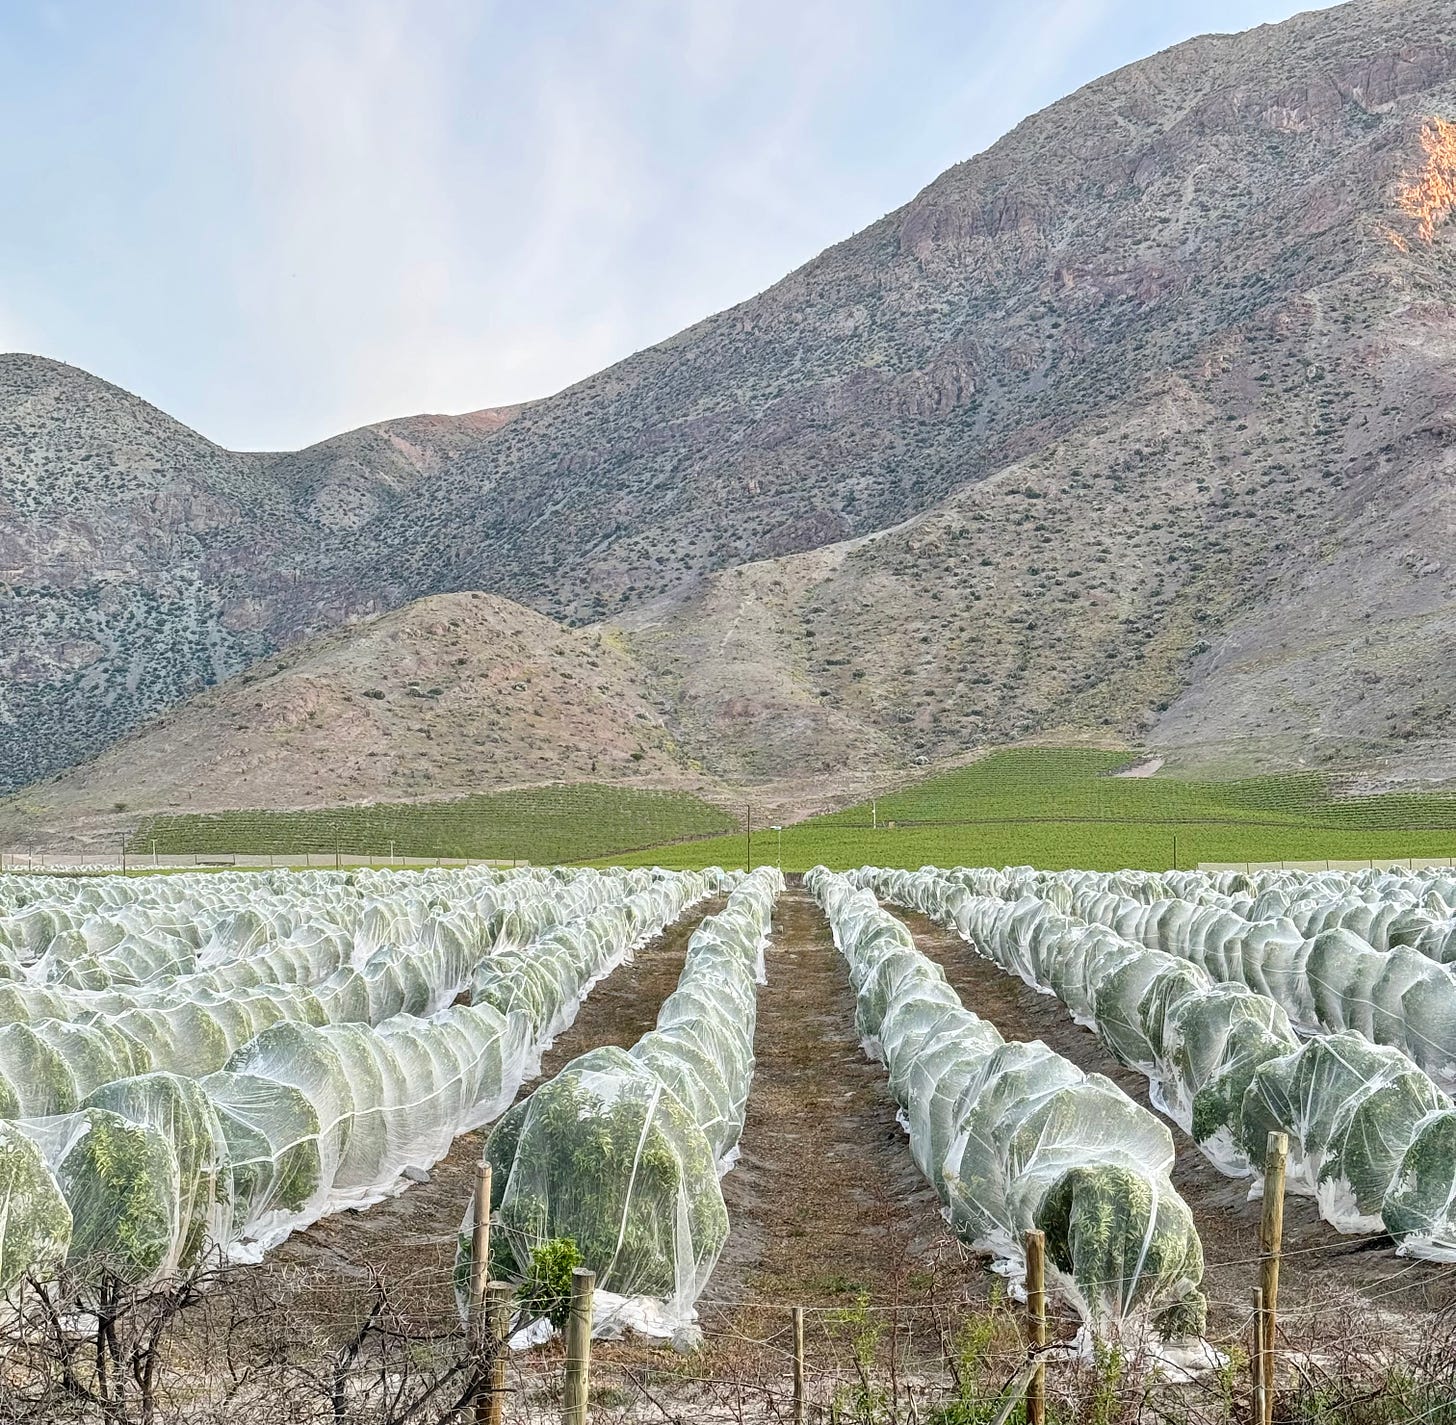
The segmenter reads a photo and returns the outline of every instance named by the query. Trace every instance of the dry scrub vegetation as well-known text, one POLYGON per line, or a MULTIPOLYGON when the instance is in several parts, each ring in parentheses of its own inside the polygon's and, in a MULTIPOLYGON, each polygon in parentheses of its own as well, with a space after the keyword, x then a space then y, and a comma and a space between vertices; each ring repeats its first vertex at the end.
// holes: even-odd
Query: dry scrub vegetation
MULTIPOLYGON (((416 1291, 375 1274, 350 1282, 325 1269, 271 1274, 240 1268, 195 1274, 165 1291, 110 1290, 96 1316, 68 1317, 64 1301, 30 1284, 19 1315, 0 1331, 0 1419, 41 1425, 273 1425, 328 1421, 364 1425, 425 1425, 459 1419, 487 1376, 491 1350, 474 1346, 437 1290, 416 1291)), ((806 1416, 815 1425, 992 1425, 1023 1381, 1029 1346, 1020 1308, 998 1297, 968 1308, 923 1276, 910 1276, 887 1302, 862 1298, 806 1313, 806 1416)), ((688 1353, 642 1342, 594 1344, 590 1416, 597 1422, 787 1422, 793 1418, 791 1330, 785 1309, 768 1306, 731 1315, 709 1310, 704 1347, 688 1353)), ((1285 1334, 1275 1420, 1285 1425, 1450 1425, 1456 1418, 1456 1315, 1437 1316, 1415 1344, 1373 1327, 1369 1316, 1331 1311, 1310 1315, 1285 1334)), ((1138 1350, 1101 1347, 1088 1358, 1069 1351, 1065 1339, 1046 1355, 1049 1420, 1055 1425, 1232 1425, 1249 1414, 1247 1359, 1233 1340, 1225 1367, 1181 1384, 1160 1375, 1138 1350)), ((559 1418, 562 1357, 559 1342, 508 1358, 505 1421, 545 1423, 559 1418)))

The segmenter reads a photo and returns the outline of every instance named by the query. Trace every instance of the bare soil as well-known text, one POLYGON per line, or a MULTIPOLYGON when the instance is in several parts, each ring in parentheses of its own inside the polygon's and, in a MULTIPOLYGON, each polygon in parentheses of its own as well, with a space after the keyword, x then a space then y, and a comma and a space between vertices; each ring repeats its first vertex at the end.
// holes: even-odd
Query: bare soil
MULTIPOLYGON (((1399 1331, 1456 1304, 1456 1276, 1448 1266, 1398 1258, 1390 1237, 1342 1237, 1320 1218, 1312 1198, 1286 1197, 1279 1299, 1281 1316, 1291 1327, 1354 1309, 1399 1331)), ((1092 1032, 1076 1024, 1055 996, 1040 994, 977 953, 959 935, 922 916, 892 908, 910 929, 920 950, 941 964, 966 1007, 989 1021, 1008 1039, 1039 1040, 1089 1073, 1105 1074, 1139 1104, 1150 1106, 1145 1077, 1117 1062, 1092 1032)), ((1248 1321, 1252 1291, 1258 1283, 1258 1227, 1262 1204, 1248 1201, 1248 1181, 1226 1178, 1200 1153, 1193 1139, 1166 1118, 1177 1149, 1172 1181, 1190 1207, 1205 1248, 1212 1335, 1231 1335, 1248 1321)))
POLYGON ((739 1162, 722 1183, 733 1230, 700 1306, 705 1318, 748 1301, 817 1306, 852 1304, 861 1293, 882 1304, 915 1288, 922 1294, 933 1280, 960 1297, 985 1296, 985 1275, 951 1240, 935 1192, 913 1165, 883 1067, 866 1058, 854 1029, 855 1001, 844 963, 836 951, 827 922, 806 892, 792 888, 778 902, 765 986, 760 990, 755 1045, 756 1067, 739 1162))

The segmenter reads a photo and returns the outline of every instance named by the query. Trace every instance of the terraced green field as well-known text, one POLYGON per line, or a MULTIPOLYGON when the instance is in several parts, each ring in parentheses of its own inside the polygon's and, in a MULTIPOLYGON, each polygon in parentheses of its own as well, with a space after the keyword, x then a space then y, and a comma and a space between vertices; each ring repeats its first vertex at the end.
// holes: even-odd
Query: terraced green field
POLYGON ((306 852, 345 858, 404 856, 561 863, 632 853, 653 845, 724 832, 734 824, 722 810, 684 793, 647 791, 588 783, 534 788, 431 803, 375 804, 331 810, 287 812, 238 811, 209 815, 160 816, 143 823, 128 840, 129 855, 145 856, 155 848, 159 855, 301 854, 306 852))
MULTIPOLYGON (((784 870, 803 870, 819 862, 837 868, 869 864, 914 867, 924 864, 1032 864, 1045 869, 1162 869, 1208 862, 1267 862, 1451 857, 1456 851, 1456 795, 1440 793, 1345 797, 1329 776, 1311 773, 1206 783, 1162 777, 1128 778, 1111 774, 1128 763, 1127 753, 1022 749, 1004 752, 854 808, 774 830, 761 828, 753 837, 753 861, 781 859, 784 870)), ((628 859, 632 863, 680 867, 745 864, 748 840, 742 831, 704 841, 658 848, 628 859)))

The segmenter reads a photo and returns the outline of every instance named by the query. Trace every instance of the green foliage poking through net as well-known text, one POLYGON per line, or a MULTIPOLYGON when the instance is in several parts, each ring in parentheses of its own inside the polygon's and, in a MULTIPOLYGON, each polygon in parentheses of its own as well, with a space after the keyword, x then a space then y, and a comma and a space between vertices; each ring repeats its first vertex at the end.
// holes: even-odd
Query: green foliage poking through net
POLYGON ((94 1107, 63 1121, 65 1138, 53 1160, 55 1178, 73 1217, 68 1260, 71 1266, 94 1277, 109 1274, 136 1285, 164 1271, 174 1253, 179 1234, 180 1187, 176 1156, 162 1132, 94 1107))
POLYGON ((1144 1277, 1165 1285, 1168 1304, 1153 1316, 1153 1323, 1164 1336, 1201 1336, 1207 1328, 1206 1299, 1198 1289, 1204 1270, 1202 1246, 1187 1206, 1178 1195, 1160 1192, 1154 1179, 1114 1163, 1074 1168, 1060 1177, 1038 1207, 1035 1224, 1045 1232, 1049 1259, 1070 1265, 1070 1276, 1087 1297, 1112 1290, 1130 1305, 1144 1277))
POLYGON ((533 1249, 521 1294, 524 1306, 533 1317, 545 1317, 558 1331, 564 1328, 571 1306, 574 1270, 583 1265, 584 1259, 575 1242, 569 1238, 552 1238, 533 1249))
POLYGON ((1456 1260, 1456 1172, 1456 1110, 1447 1109, 1425 1118, 1406 1150, 1383 1200, 1381 1212, 1384 1227, 1399 1241, 1429 1245, 1420 1255, 1448 1261, 1456 1260))
POLYGON ((206 1092, 197 1081, 170 1074, 156 1074, 120 1080, 96 1089, 82 1108, 102 1110, 155 1133, 167 1143, 173 1171, 172 1187, 177 1197, 170 1213, 179 1219, 178 1240, 169 1248, 168 1268, 189 1267, 199 1260, 205 1244, 225 1239, 217 1217, 218 1205, 227 1196, 226 1149, 215 1110, 206 1092))
POLYGON ((673 1300, 687 1281, 714 1263, 727 1235, 727 1215, 710 1146, 693 1119, 654 1075, 617 1048, 603 1048, 583 1056, 535 1093, 511 1163, 499 1224, 517 1261, 530 1262, 539 1243, 560 1236, 576 1241, 585 1263, 597 1269, 599 1288, 621 1295, 673 1300), (689 1241, 688 1262, 679 1262, 679 1217, 685 1222, 689 1241))
POLYGON ((28 1274, 42 1281, 50 1277, 63 1263, 73 1232, 71 1209, 36 1144, 8 1125, 0 1124, 0 1265, 0 1297, 8 1296, 28 1274))

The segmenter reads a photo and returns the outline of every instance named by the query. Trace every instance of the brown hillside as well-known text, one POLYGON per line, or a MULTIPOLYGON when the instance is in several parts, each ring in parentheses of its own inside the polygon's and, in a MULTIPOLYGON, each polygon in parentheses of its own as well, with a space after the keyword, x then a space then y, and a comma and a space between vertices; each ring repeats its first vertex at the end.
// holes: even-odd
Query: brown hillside
POLYGON ((16 800, 33 816, 70 821, 85 813, 163 809, 207 811, 234 806, 291 807, 397 798, 440 798, 534 782, 561 780, 630 781, 661 786, 703 783, 686 765, 638 683, 637 671, 609 632, 567 630, 538 614, 490 595, 469 593, 430 598, 310 642, 205 693, 58 781, 34 788, 16 800))
POLYGON ((288 456, 229 455, 103 382, 31 357, 0 360, 0 558, 10 619, 0 651, 0 785, 19 786, 95 751, 157 711, 313 632, 436 593, 478 587, 572 623, 619 623, 684 754, 729 779, 914 765, 1024 734, 1156 738, 1177 744, 1269 738, 1295 759, 1374 743, 1413 768, 1445 757, 1456 681, 1448 649, 1456 600, 1452 569, 1456 282, 1449 125, 1456 121, 1456 28, 1448 0, 1361 0, 1244 34, 1196 39, 1086 86, 934 181, 908 204, 754 298, 555 396, 500 415, 385 423, 288 456))

